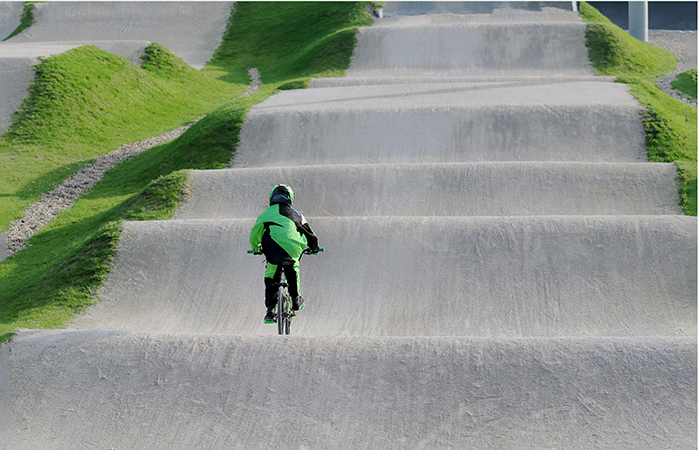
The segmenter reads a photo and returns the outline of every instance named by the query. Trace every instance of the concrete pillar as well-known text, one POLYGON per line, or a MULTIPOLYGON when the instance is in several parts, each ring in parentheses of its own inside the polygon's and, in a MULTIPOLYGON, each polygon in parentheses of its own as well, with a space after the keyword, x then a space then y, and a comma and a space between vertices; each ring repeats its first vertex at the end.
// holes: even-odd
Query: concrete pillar
POLYGON ((0 233, 0 261, 1 261, 7 258, 9 253, 8 250, 6 238, 6 233, 0 233))
POLYGON ((629 34, 642 42, 647 42, 648 34, 648 1, 628 1, 629 27, 629 34))

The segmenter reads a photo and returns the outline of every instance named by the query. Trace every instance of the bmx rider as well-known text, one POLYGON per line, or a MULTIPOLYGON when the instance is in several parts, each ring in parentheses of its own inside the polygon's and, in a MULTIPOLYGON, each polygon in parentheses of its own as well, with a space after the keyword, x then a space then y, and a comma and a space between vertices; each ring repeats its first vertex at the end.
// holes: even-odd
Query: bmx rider
POLYGON ((285 275, 288 286, 289 294, 292 298, 293 310, 298 310, 303 307, 304 301, 299 292, 299 259, 307 246, 314 253, 319 251, 318 240, 304 216, 293 208, 294 194, 292 189, 288 185, 278 184, 272 190, 269 197, 269 206, 258 218, 250 233, 250 243, 255 253, 264 253, 267 261, 266 271, 264 276, 265 290, 265 304, 267 311, 264 319, 264 323, 273 323, 275 318, 274 309, 276 302, 276 293, 275 284, 280 282, 282 269, 285 275))

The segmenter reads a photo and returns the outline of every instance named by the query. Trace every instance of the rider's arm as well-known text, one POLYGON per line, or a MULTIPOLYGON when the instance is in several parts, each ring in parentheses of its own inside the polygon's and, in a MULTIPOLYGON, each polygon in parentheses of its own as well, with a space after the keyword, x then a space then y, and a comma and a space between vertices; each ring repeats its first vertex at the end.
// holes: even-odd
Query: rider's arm
POLYGON ((257 253, 261 252, 261 242, 264 230, 264 225, 262 221, 257 221, 253 227, 250 234, 250 243, 254 252, 257 253))
POLYGON ((301 215, 301 225, 297 224, 298 231, 306 237, 308 246, 312 252, 318 252, 319 248, 318 241, 317 237, 308 223, 305 219, 305 217, 301 215))

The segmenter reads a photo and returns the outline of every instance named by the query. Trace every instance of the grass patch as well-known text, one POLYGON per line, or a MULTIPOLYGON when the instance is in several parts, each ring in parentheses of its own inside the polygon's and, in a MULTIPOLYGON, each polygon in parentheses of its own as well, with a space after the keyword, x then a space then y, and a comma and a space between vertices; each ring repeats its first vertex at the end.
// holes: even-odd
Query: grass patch
POLYGON ((309 79, 302 79, 300 80, 295 80, 279 85, 278 88, 280 90, 287 90, 306 89, 309 85, 309 79))
POLYGON ((675 89, 689 96, 691 99, 696 100, 698 93, 698 71, 695 69, 691 69, 688 71, 684 72, 677 75, 676 80, 671 82, 671 86, 675 89))
POLYGON ((38 69, 40 75, 10 131, 0 141, 0 230, 5 229, 13 218, 47 191, 96 157, 123 145, 168 131, 207 114, 178 139, 153 148, 116 166, 69 210, 64 211, 29 240, 30 246, 0 263, 0 342, 9 339, 16 328, 62 328, 74 315, 96 302, 96 293, 109 269, 123 220, 156 220, 169 218, 185 194, 187 175, 189 169, 214 169, 228 166, 235 153, 239 130, 249 107, 269 97, 283 85, 283 89, 304 88, 310 77, 340 74, 348 67, 355 27, 372 22, 364 10, 368 3, 238 3, 234 21, 230 21, 221 49, 200 73, 156 43, 147 49, 142 69, 94 47, 82 47, 45 60, 38 69), (230 101, 247 89, 249 67, 259 67, 264 84, 257 94, 230 101), (261 36, 267 36, 264 46, 253 41, 261 36))
POLYGON ((44 3, 42 2, 34 1, 24 2, 23 13, 20 19, 20 24, 10 35, 3 39, 3 41, 6 41, 23 31, 34 23, 34 16, 33 9, 32 5, 38 3, 44 3))
POLYGON ((698 120, 696 110, 673 98, 656 87, 656 78, 674 70, 677 62, 676 58, 667 50, 640 42, 618 27, 585 2, 580 4, 580 13, 588 25, 586 34, 590 60, 596 69, 598 75, 616 76, 619 82, 629 85, 631 94, 636 97, 645 109, 643 121, 647 134, 648 159, 653 162, 669 162, 677 165, 681 179, 681 200, 685 213, 693 216, 697 215, 696 188, 696 154, 697 140, 696 125, 698 120))
POLYGON ((226 74, 222 77, 233 82, 240 82, 247 79, 247 68, 257 67, 265 83, 283 82, 294 78, 332 76, 341 76, 349 66, 351 54, 356 43, 355 29, 360 26, 370 26, 373 18, 364 11, 369 2, 237 2, 229 31, 211 62, 211 68, 219 68, 226 74))

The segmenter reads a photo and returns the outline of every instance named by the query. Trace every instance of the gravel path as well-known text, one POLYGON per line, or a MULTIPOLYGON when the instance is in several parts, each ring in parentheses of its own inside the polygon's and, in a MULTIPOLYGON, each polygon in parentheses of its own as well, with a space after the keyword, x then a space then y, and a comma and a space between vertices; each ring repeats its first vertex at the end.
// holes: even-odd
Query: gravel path
MULTIPOLYGON (((53 190, 42 195, 41 200, 34 204, 24 212, 23 217, 13 222, 6 233, 6 242, 7 252, 5 256, 0 252, 0 257, 7 257, 28 246, 28 240, 42 227, 58 215, 60 211, 70 209, 82 194, 94 186, 104 175, 109 170, 126 159, 137 155, 158 145, 177 138, 204 116, 190 124, 142 141, 126 144, 96 160, 82 169, 59 185, 53 190)), ((249 89, 238 98, 250 95, 258 91, 261 85, 261 77, 256 67, 249 69, 251 81, 249 89)))
POLYGON ((142 141, 126 144, 98 159, 80 170, 51 191, 43 194, 41 200, 34 204, 24 213, 23 217, 13 222, 7 232, 7 244, 9 255, 28 246, 28 239, 38 231, 44 225, 57 216, 59 212, 70 208, 82 194, 94 186, 103 176, 107 171, 126 159, 136 155, 155 146, 172 140, 178 137, 197 121, 190 124, 142 141))
POLYGON ((657 86, 672 97, 696 108, 696 101, 689 98, 684 94, 679 91, 672 88, 670 83, 675 80, 678 74, 695 67, 695 61, 696 55, 689 56, 686 41, 690 39, 696 40, 696 31, 650 30, 649 30, 649 36, 648 43, 657 46, 664 48, 672 52, 676 56, 679 61, 676 70, 657 79, 657 86))

